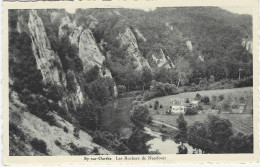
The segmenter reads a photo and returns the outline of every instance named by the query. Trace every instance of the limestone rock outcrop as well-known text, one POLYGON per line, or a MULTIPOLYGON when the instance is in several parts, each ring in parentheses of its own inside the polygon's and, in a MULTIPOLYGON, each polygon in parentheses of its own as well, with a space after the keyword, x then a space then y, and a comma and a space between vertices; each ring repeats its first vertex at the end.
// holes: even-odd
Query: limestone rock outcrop
POLYGON ((252 40, 246 39, 247 38, 242 38, 242 43, 241 44, 248 52, 252 53, 253 49, 253 45, 252 40))
POLYGON ((159 68, 167 68, 165 69, 173 68, 174 66, 174 65, 169 57, 165 56, 165 55, 162 49, 160 49, 159 52, 156 52, 149 55, 148 58, 149 63, 152 69, 155 70, 159 68))
POLYGON ((147 66, 145 67, 151 68, 148 62, 142 55, 138 48, 138 46, 136 38, 132 31, 131 31, 129 27, 127 27, 124 33, 119 33, 119 34, 116 39, 120 42, 121 47, 126 46, 127 48, 127 56, 133 58, 133 62, 136 67, 136 70, 141 70, 143 66, 144 67, 147 66))
MULTIPOLYGON (((67 82, 66 75, 62 68, 62 64, 59 57, 52 49, 48 38, 47 37, 45 29, 43 23, 41 19, 37 14, 37 10, 31 10, 28 24, 30 36, 32 41, 32 47, 35 58, 36 59, 37 67, 40 70, 43 77, 43 82, 46 84, 57 85, 62 86, 66 91, 67 82)), ((68 92, 67 90, 67 96, 63 97, 64 102, 65 101, 70 100, 74 106, 79 106, 84 103, 83 95, 82 91, 73 73, 74 72, 70 72, 74 78, 74 83, 73 83, 77 89, 75 92, 68 92)), ((66 104, 67 103, 61 102, 62 104, 66 104)))

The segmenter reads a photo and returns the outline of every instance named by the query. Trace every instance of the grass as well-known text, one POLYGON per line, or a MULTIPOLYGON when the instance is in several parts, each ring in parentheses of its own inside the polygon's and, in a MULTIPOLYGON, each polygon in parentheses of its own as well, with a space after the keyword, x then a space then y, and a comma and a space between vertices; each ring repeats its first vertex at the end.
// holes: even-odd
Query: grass
MULTIPOLYGON (((158 100, 160 105, 162 104, 164 108, 159 108, 158 111, 155 111, 151 108, 149 108, 154 121, 155 120, 177 127, 177 124, 176 119, 178 118, 178 114, 174 115, 166 115, 165 109, 166 110, 170 103, 171 99, 177 98, 184 99, 188 98, 191 102, 198 92, 201 96, 209 96, 211 101, 212 95, 217 96, 218 96, 223 94, 226 99, 229 95, 233 100, 235 98, 240 99, 238 98, 243 97, 247 100, 248 104, 246 110, 244 114, 217 114, 217 112, 213 110, 204 110, 204 112, 204 113, 192 116, 184 116, 186 121, 187 121, 188 125, 192 125, 193 123, 197 121, 204 122, 207 118, 208 114, 216 114, 222 118, 229 119, 232 124, 233 129, 234 133, 241 132, 245 134, 249 134, 253 132, 253 118, 252 114, 250 114, 253 108, 253 94, 252 92, 253 88, 252 87, 248 87, 244 88, 225 89, 221 90, 212 90, 193 92, 189 92, 183 93, 176 95, 166 96, 153 99, 147 102, 148 106, 150 104, 153 106, 155 100, 158 100)), ((204 108, 205 109, 206 105, 204 108)))
MULTIPOLYGON (((245 134, 249 134, 253 133, 253 118, 251 114, 217 114, 222 118, 229 119, 232 125, 232 130, 233 128, 234 133, 241 132, 245 134)), ((177 113, 176 115, 153 115, 153 119, 157 121, 177 127, 177 123, 176 120, 178 117, 177 113)), ((188 124, 188 126, 191 125, 197 121, 203 122, 208 119, 207 118, 208 114, 198 114, 200 115, 188 116, 184 116, 184 117, 188 124)))

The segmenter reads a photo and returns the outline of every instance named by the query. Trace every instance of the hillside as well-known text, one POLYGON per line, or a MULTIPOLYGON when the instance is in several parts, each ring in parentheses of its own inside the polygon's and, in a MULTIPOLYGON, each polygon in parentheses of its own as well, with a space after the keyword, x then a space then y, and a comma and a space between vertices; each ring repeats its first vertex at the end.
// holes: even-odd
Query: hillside
MULTIPOLYGON (((137 140, 123 140, 117 135, 101 130, 101 113, 105 111, 104 106, 120 94, 128 91, 149 89, 153 80, 164 83, 171 89, 182 86, 189 86, 198 84, 202 81, 209 80, 213 83, 224 79, 228 80, 242 78, 252 78, 252 17, 248 15, 238 15, 213 7, 193 8, 161 8, 148 12, 132 9, 77 9, 74 14, 69 13, 64 9, 18 10, 9 10, 9 49, 10 123, 10 141, 13 155, 39 155, 43 154, 54 155, 77 154, 108 154, 113 153, 124 154, 135 153, 130 142, 137 140), (38 152, 43 148, 48 149, 43 152, 38 152), (41 138, 49 133, 50 137, 41 138), (38 143, 42 148, 37 147, 38 143)), ((135 133, 140 138, 143 134, 135 133)))

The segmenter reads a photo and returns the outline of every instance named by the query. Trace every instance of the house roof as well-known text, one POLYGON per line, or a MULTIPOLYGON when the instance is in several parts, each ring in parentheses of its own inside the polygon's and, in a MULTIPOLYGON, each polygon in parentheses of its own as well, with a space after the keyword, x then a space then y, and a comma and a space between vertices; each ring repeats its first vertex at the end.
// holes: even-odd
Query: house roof
POLYGON ((200 102, 198 101, 193 101, 190 103, 194 104, 198 104, 200 102))

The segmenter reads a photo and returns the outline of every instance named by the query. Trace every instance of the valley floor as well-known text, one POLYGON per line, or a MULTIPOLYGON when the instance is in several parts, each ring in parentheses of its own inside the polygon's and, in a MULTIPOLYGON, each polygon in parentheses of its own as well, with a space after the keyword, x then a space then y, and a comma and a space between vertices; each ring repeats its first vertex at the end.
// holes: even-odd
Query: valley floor
POLYGON ((198 121, 202 122, 206 120, 208 115, 211 114, 218 115, 219 117, 228 119, 231 122, 234 133, 241 132, 245 134, 249 134, 253 133, 253 115, 250 113, 253 109, 253 92, 252 94, 253 88, 252 87, 248 87, 244 88, 225 89, 221 90, 209 90, 205 91, 191 92, 183 93, 175 95, 161 97, 153 99, 147 102, 146 104, 153 104, 155 100, 159 100, 159 104, 163 105, 164 108, 159 108, 158 111, 154 111, 156 110, 150 108, 150 112, 154 121, 157 122, 164 123, 165 125, 169 125, 177 128, 177 124, 176 120, 180 114, 166 115, 166 111, 165 106, 168 106, 173 98, 180 98, 187 99, 185 98, 193 99, 196 95, 198 93, 202 96, 208 95, 211 98, 213 95, 218 96, 222 94, 227 97, 227 96, 236 97, 238 98, 242 96, 246 98, 248 100, 248 104, 246 110, 244 114, 235 114, 223 113, 219 114, 214 110, 208 109, 203 111, 203 113, 195 115, 184 115, 184 117, 188 124, 188 126, 191 125, 197 121, 198 121))

